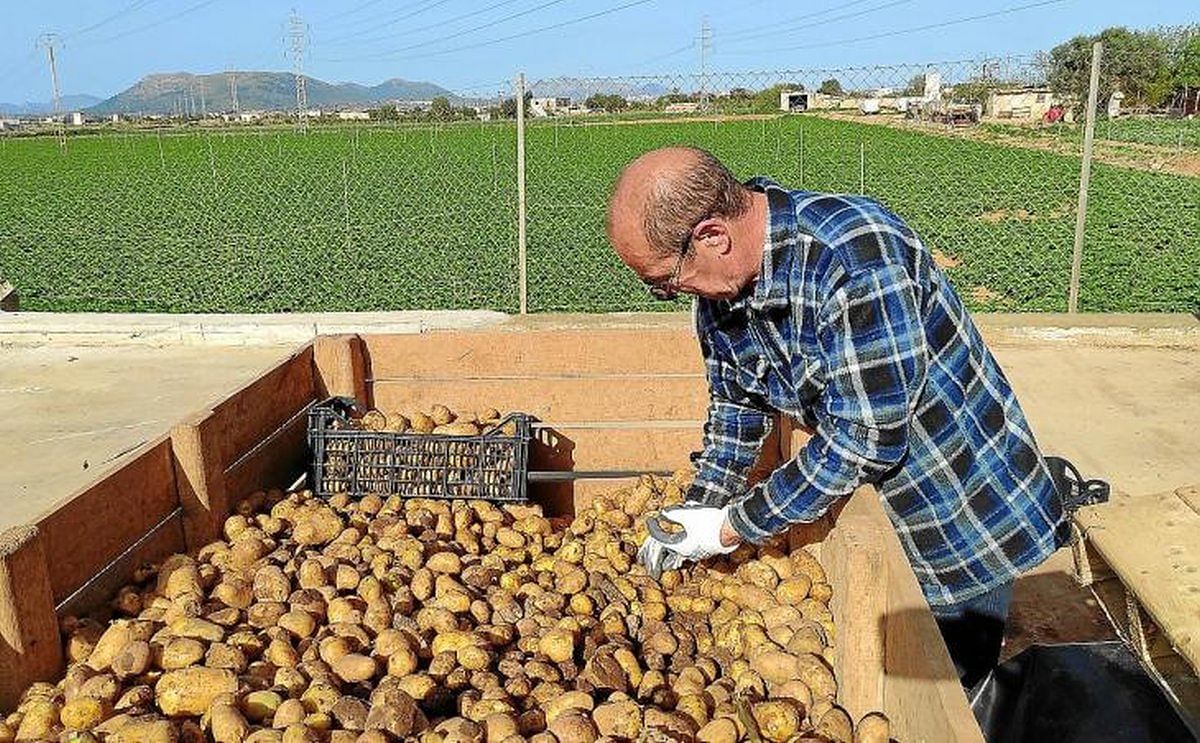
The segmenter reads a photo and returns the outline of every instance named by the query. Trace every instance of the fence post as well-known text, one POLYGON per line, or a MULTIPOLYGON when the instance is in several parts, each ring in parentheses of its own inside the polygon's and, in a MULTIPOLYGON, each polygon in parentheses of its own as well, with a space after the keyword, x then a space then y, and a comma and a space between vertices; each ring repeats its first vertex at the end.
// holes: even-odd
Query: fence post
POLYGON ((523 72, 516 76, 515 89, 515 97, 517 121, 517 179, 518 201, 518 271, 519 293, 519 312, 523 315, 528 313, 526 195, 525 142, 525 114, 524 110, 525 88, 525 80, 523 72))
POLYGON ((1068 312, 1075 315, 1078 311, 1078 304, 1082 257, 1090 176, 1097 105, 1100 68, 1103 45, 1098 41, 1093 44, 1089 90, 1087 105, 1083 156, 1082 160, 1069 291, 1068 312))

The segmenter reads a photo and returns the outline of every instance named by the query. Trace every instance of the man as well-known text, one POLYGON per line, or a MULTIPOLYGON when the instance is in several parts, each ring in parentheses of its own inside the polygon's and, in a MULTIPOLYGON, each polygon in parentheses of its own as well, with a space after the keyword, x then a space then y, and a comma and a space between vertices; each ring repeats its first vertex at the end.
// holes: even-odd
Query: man
POLYGON ((1060 498, 1013 392, 952 287, 918 237, 901 219, 867 197, 789 191, 763 177, 741 184, 711 153, 679 147, 648 152, 626 167, 615 186, 608 212, 608 235, 618 254, 660 300, 682 293, 697 295, 697 329, 711 393, 703 450, 693 456, 698 473, 684 505, 660 514, 684 528, 682 535, 654 527, 639 556, 653 570, 732 551, 742 541, 759 543, 797 523, 816 521, 833 503, 865 482, 876 485, 966 686, 971 687, 997 662, 1014 578, 1052 554, 1063 515, 1060 498), (771 410, 799 419, 816 433, 798 455, 751 488, 746 475, 770 427, 771 410))

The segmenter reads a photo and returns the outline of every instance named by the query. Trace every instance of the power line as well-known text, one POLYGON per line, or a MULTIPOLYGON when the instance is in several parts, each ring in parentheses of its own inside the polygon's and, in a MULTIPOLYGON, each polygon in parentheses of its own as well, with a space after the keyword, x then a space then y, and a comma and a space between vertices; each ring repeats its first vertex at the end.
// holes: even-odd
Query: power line
MULTIPOLYGON (((739 43, 765 37, 773 36, 784 33, 792 33, 802 30, 821 26, 838 21, 859 17, 897 6, 913 2, 913 0, 893 0, 880 5, 831 17, 815 22, 797 25, 777 26, 770 30, 747 35, 746 31, 723 34, 723 39, 732 36, 741 36, 734 40, 739 43)), ((824 12, 807 15, 811 18, 831 12, 839 8, 832 8, 824 12)), ((852 2, 839 9, 843 9, 860 3, 852 2)), ((801 19, 796 17, 793 21, 801 19)))
POLYGON ((83 28, 77 30, 63 37, 65 39, 73 38, 91 32, 140 9, 156 0, 135 0, 121 10, 83 28))
POLYGON ((654 0, 634 0, 618 6, 565 21, 499 38, 444 50, 439 50, 419 55, 402 57, 408 59, 427 56, 433 56, 467 50, 512 40, 580 23, 617 12, 628 8, 652 2, 654 0))
POLYGON ((733 52, 740 54, 757 54, 782 51, 795 51, 822 48, 879 39, 947 27, 1009 14, 1035 8, 1063 3, 1069 0, 1041 0, 1041 2, 1030 3, 981 14, 936 23, 879 33, 866 36, 809 44, 763 50, 756 50, 752 52, 733 52))
POLYGON ((342 11, 317 19, 316 23, 321 24, 347 17, 357 13, 371 6, 376 5, 384 0, 369 0, 344 11, 342 11))
MULTIPOLYGON (((378 19, 373 20, 369 19, 353 22, 351 26, 365 23, 371 25, 369 30, 374 31, 394 26, 407 19, 428 11, 445 4, 451 0, 434 0, 427 4, 383 22, 378 19)), ((365 29, 329 38, 326 43, 333 44, 349 41, 355 41, 365 29)))
POLYGON ((99 40, 92 43, 109 43, 165 24, 218 2, 220 0, 201 0, 201 1, 185 8, 173 14, 151 22, 99 40))
POLYGON ((359 57, 329 60, 337 62, 346 61, 351 61, 355 59, 373 59, 390 57, 405 51, 424 47, 450 40, 481 30, 495 26, 506 21, 521 17, 561 3, 567 0, 547 0, 549 1, 528 9, 507 15, 495 20, 453 33, 443 37, 403 47, 396 48, 359 57))
POLYGON ((859 5, 874 0, 852 0, 852 1, 821 10, 807 13, 767 24, 735 30, 727 32, 722 32, 722 38, 734 37, 771 29, 778 29, 783 25, 824 15, 859 5))
MULTIPOLYGON (((500 7, 510 5, 520 0, 500 0, 500 1, 480 9, 461 14, 448 19, 441 20, 406 30, 404 31, 410 34, 453 23, 473 17, 485 14, 500 7)), ((394 33, 380 36, 351 39, 348 43, 363 44, 370 44, 394 39, 394 33)), ((327 42, 333 45, 338 45, 337 40, 327 42)))

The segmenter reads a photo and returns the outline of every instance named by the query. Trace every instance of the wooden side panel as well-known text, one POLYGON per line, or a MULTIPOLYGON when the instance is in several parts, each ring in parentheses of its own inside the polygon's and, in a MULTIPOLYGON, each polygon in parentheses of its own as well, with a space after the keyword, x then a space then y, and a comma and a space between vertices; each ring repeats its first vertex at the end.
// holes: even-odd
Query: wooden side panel
POLYGON ((43 542, 37 528, 33 526, 12 527, 0 534, 0 670, 0 712, 14 709, 25 688, 34 681, 49 680, 58 672, 62 662, 62 651, 43 542))
POLYGON ((383 411, 424 409, 439 403, 461 412, 473 412, 486 407, 494 407, 502 411, 519 410, 549 422, 584 422, 626 420, 654 421, 669 420, 704 420, 708 402, 707 385, 702 375, 680 374, 624 374, 614 375, 588 374, 568 377, 563 376, 465 378, 417 378, 376 380, 371 386, 374 405, 383 411))
MULTIPOLYGON (((852 508, 850 513, 842 513, 822 545, 822 559, 831 585, 835 587, 831 607, 837 620, 838 635, 835 646, 835 664, 839 686, 838 701, 856 721, 868 712, 882 710, 884 706, 885 628, 887 609, 888 562, 884 553, 884 531, 889 526, 866 514, 854 513, 852 508)), ((874 491, 865 488, 856 498, 875 498, 874 491)))
POLYGON ((465 377, 494 375, 525 376, 587 372, 660 374, 678 372, 703 373, 703 363, 698 343, 691 329, 614 329, 591 328, 583 330, 525 331, 506 329, 464 332, 434 332, 415 335, 375 335, 364 338, 372 377, 377 380, 392 377, 465 377))
POLYGON ((287 488, 308 466, 306 407, 285 426, 272 434, 258 446, 229 468, 224 474, 229 506, 233 508, 242 497, 260 489, 287 488))
MULTIPOLYGON (((846 519, 871 523, 870 531, 856 526, 857 533, 870 535, 883 562, 880 568, 886 575, 886 599, 870 598, 864 599, 877 615, 884 643, 882 672, 883 710, 893 722, 893 738, 909 742, 940 742, 982 743, 983 738, 954 670, 943 640, 901 546, 874 490, 863 488, 847 502, 838 519, 838 529, 846 519)), ((876 691, 869 676, 850 683, 857 694, 868 700, 876 691)), ((847 576, 853 568, 858 580, 872 586, 872 578, 861 573, 872 564, 861 559, 848 565, 847 576)), ((839 623, 849 621, 859 605, 856 600, 838 618, 839 623)), ((862 588, 847 584, 855 596, 863 596, 862 588)), ((874 641, 864 630, 869 649, 874 641)))
POLYGON ((165 436, 147 445, 145 449, 123 465, 112 470, 41 518, 37 525, 43 536, 54 598, 57 603, 82 585, 122 552, 145 535, 179 505, 170 441, 165 436))
POLYGON ((121 587, 127 584, 138 565, 147 562, 159 562, 169 555, 186 552, 188 548, 185 542, 182 515, 177 514, 162 522, 132 545, 108 566, 98 566, 94 575, 84 584, 60 601, 58 609, 60 615, 82 615, 111 599, 121 587))
POLYGON ((1181 494, 1173 491, 1150 496, 1132 497, 1124 493, 1114 493, 1109 503, 1079 510, 1076 519, 1090 547, 1094 548, 1160 628, 1180 655, 1196 670, 1200 670, 1200 515, 1187 500, 1193 492, 1183 488, 1181 494))
POLYGON ((214 406, 203 424, 211 433, 210 439, 218 448, 218 456, 227 466, 262 441, 264 437, 278 429, 316 396, 313 360, 313 349, 310 343, 249 384, 225 398, 214 406))
POLYGON ((369 364, 362 338, 356 335, 317 336, 313 344, 313 358, 315 369, 315 385, 316 397, 321 398, 332 396, 349 396, 366 405, 372 405, 367 384, 369 364))

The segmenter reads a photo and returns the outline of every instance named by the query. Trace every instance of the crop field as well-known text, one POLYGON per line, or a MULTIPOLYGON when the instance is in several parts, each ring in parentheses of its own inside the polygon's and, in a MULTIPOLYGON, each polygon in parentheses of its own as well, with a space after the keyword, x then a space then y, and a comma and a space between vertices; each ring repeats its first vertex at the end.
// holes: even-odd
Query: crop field
MULTIPOLYGON (((19 288, 23 309, 40 310, 211 312, 489 308, 512 311, 517 307, 517 199, 514 126, 501 123, 418 128, 361 127, 289 132, 131 133, 69 138, 64 151, 53 138, 0 139, 0 276, 19 288)), ((622 164, 649 147, 688 142, 711 149, 741 175, 766 174, 794 188, 869 193, 906 218, 933 250, 972 309, 1057 312, 1066 309, 1080 162, 1077 156, 845 121, 793 116, 762 120, 596 123, 534 122, 527 135, 529 302, 532 311, 602 311, 660 309, 611 253, 602 226, 609 186, 622 164)), ((1088 311, 1195 311, 1200 299, 1200 179, 1095 163, 1082 267, 1081 308, 1088 311)))
MULTIPOLYGON (((1174 119, 1139 117, 1124 117, 1112 118, 1102 117, 1095 122, 1095 135, 1096 139, 1192 150, 1200 149, 1200 118, 1174 119)), ((1054 124, 1026 126, 1003 123, 985 123, 984 128, 1003 133, 1036 138, 1058 138, 1082 142, 1084 135, 1083 124, 1058 122, 1054 124)))

